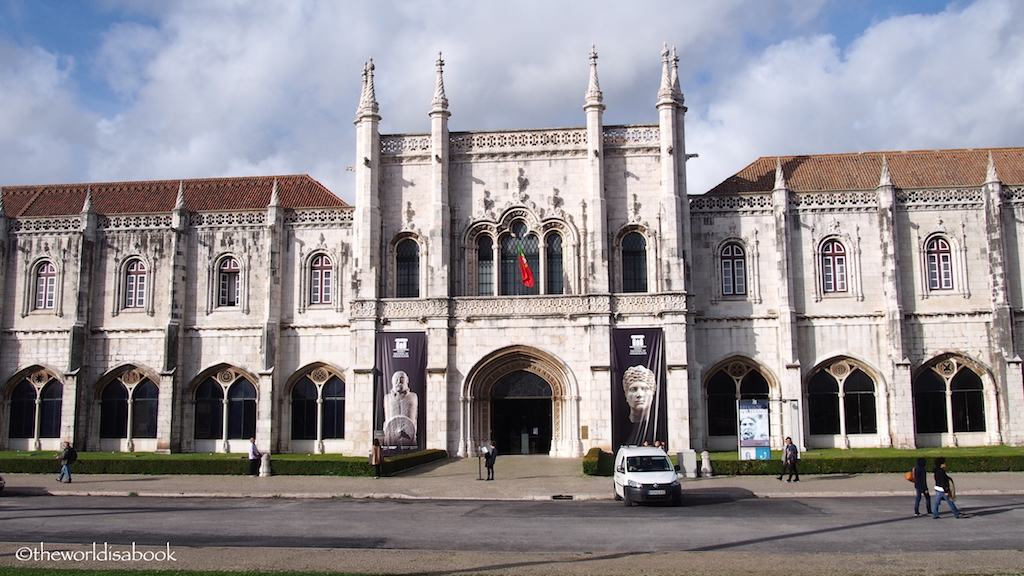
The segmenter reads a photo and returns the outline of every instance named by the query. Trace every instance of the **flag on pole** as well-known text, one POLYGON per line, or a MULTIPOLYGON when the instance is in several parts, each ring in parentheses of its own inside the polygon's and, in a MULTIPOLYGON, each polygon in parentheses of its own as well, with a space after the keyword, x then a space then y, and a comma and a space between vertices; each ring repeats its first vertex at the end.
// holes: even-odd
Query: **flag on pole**
POLYGON ((522 284, 527 287, 534 288, 534 278, 523 250, 521 242, 518 243, 519 255, 519 265, 520 267, 522 284))

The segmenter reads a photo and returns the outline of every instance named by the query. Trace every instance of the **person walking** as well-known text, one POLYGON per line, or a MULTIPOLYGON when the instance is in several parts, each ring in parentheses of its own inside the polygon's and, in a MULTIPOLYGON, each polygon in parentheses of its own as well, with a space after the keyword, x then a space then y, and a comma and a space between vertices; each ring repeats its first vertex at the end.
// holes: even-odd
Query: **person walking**
POLYGON ((381 475, 381 470, 384 459, 383 452, 379 439, 374 438, 371 450, 370 459, 370 463, 373 467, 374 471, 374 478, 379 479, 381 475))
POLYGON ((959 512, 954 502, 953 485, 952 479, 948 475, 945 470, 947 464, 945 457, 937 457, 935 461, 934 476, 935 484, 934 488, 936 497, 935 498, 932 515, 933 519, 939 519, 939 506, 942 501, 945 500, 956 518, 964 518, 968 515, 959 512))
POLYGON ((799 457, 799 450, 793 443, 791 437, 785 437, 785 446, 783 452, 783 466, 782 473, 777 477, 780 482, 786 473, 789 472, 789 476, 786 481, 789 482, 799 482, 799 475, 797 467, 797 461, 799 457))
POLYGON ((914 483, 915 487, 914 516, 919 517, 920 515, 919 508, 922 498, 924 498, 926 514, 932 514, 932 504, 927 481, 927 474, 925 466, 926 462, 925 458, 921 457, 917 459, 917 464, 913 470, 914 483))
POLYGON ((485 454, 485 466, 487 470, 487 476, 486 480, 490 481, 494 479, 494 466, 497 454, 494 442, 491 442, 485 454))
POLYGON ((59 476, 57 478, 58 482, 72 483, 70 467, 77 459, 77 453, 69 440, 62 443, 62 451, 55 456, 60 462, 61 467, 59 476))
POLYGON ((254 477, 258 476, 261 462, 262 454, 258 449, 255 438, 250 438, 250 445, 248 451, 248 474, 250 477, 254 477))

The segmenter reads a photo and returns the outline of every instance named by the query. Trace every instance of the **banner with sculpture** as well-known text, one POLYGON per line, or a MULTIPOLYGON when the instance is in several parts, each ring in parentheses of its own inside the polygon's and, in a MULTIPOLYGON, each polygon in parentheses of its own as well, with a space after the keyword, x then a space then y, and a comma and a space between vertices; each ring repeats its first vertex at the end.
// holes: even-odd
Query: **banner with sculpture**
POLYGON ((426 333, 378 333, 377 338, 377 359, 374 427, 375 435, 380 441, 386 455, 397 455, 414 452, 425 449, 426 395, 426 333))
POLYGON ((623 445, 644 445, 667 440, 667 407, 665 387, 665 364, 663 331, 659 328, 639 328, 635 329, 613 329, 612 334, 612 407, 612 437, 614 450, 623 445))

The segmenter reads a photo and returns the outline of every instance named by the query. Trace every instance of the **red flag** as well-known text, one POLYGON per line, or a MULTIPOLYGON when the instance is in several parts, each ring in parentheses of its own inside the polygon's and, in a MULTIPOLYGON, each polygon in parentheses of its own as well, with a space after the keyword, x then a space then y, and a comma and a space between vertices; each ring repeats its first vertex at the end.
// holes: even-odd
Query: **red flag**
POLYGON ((519 251, 519 263, 521 274, 522 284, 527 287, 534 287, 534 277, 524 253, 521 243, 518 244, 519 251))

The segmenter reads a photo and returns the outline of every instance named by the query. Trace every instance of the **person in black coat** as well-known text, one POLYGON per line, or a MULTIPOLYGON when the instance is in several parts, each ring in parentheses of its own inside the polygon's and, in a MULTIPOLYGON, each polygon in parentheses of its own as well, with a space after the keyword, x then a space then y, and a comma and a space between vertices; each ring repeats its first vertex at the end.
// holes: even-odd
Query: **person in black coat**
POLYGON ((928 489, 927 474, 925 466, 926 462, 925 458, 922 457, 917 459, 917 464, 913 470, 914 477, 915 491, 914 513, 915 517, 920 516, 919 509, 920 502, 923 496, 925 504, 926 514, 932 515, 932 508, 931 497, 928 489))
POLYGON ((485 466, 487 470, 487 480, 494 480, 494 466, 497 454, 495 444, 491 442, 485 453, 485 466))
POLYGON ((945 471, 946 465, 946 459, 942 457, 937 457, 935 461, 934 475, 936 496, 934 504, 932 517, 939 520, 939 505, 944 500, 947 502, 955 518, 962 518, 967 516, 959 512, 951 497, 952 491, 951 487, 952 481, 945 471))

